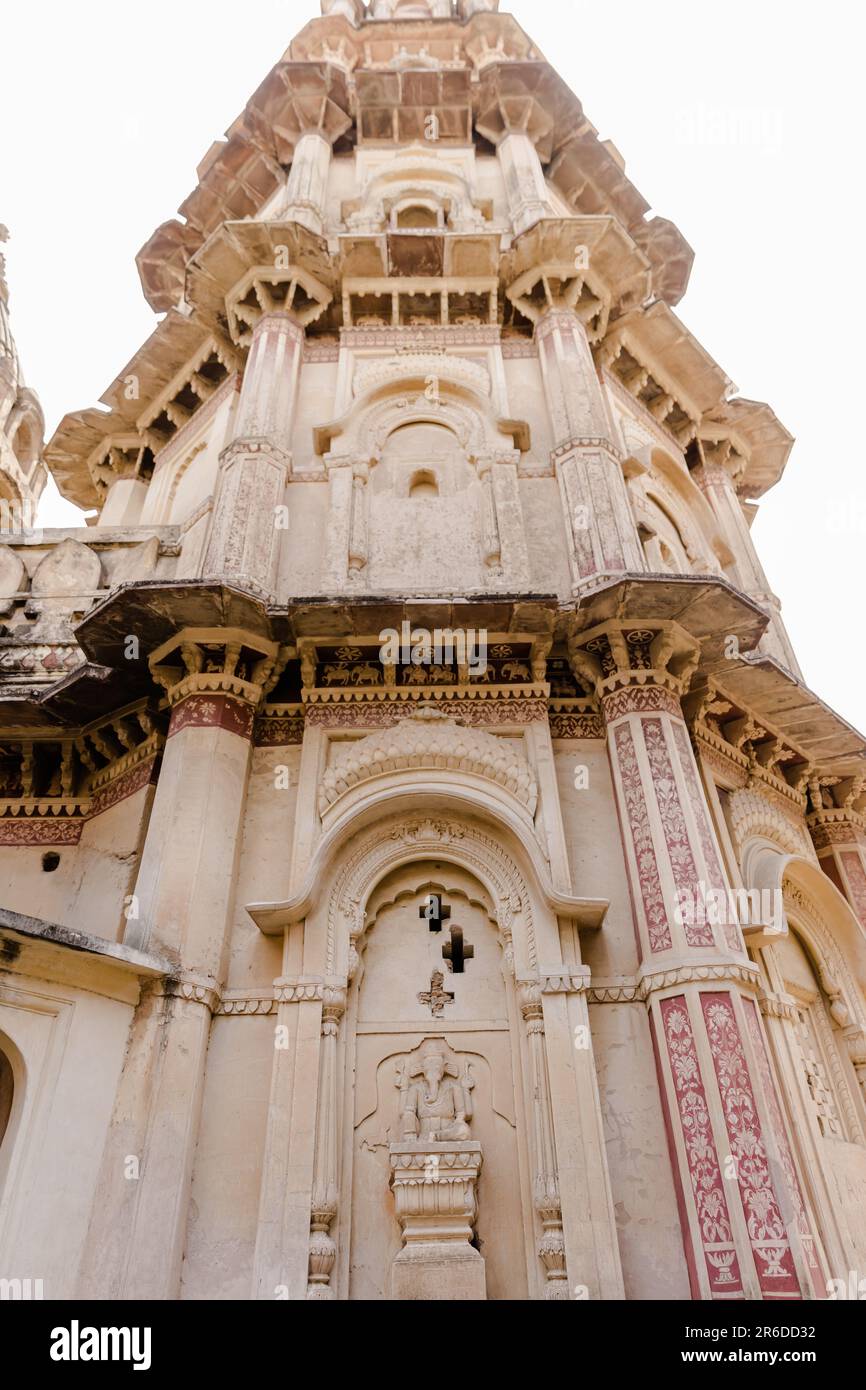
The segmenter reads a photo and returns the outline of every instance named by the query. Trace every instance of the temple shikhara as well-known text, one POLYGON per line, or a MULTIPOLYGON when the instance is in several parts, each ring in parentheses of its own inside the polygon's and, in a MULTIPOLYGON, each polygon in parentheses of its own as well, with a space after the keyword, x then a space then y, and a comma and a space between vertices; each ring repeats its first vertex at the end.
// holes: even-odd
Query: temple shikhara
POLYGON ((93 404, 67 415, 45 445, 39 400, 23 383, 11 330, 29 306, 0 286, 0 1278, 43 1281, 45 1299, 249 1300, 813 1300, 866 1264, 866 744, 805 683, 749 533, 759 502, 781 478, 794 441, 769 405, 744 397, 678 314, 694 255, 679 229, 651 208, 552 65, 496 0, 325 0, 204 158, 191 194, 136 257, 154 331, 93 404), (31 515, 47 473, 88 518, 71 530, 34 529, 31 515))

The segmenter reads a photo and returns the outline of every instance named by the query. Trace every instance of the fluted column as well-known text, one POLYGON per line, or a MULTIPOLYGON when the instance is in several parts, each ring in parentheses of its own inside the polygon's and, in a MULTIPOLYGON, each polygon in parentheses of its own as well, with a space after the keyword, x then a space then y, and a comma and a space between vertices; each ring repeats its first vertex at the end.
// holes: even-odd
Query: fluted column
POLYGON ((280 513, 291 468, 291 437, 304 337, 303 330, 288 313, 268 313, 256 323, 244 376, 235 427, 235 438, 222 455, 213 516, 204 565, 204 577, 221 576, 267 594, 274 593, 279 556, 279 537, 287 532, 280 513))
POLYGON ((601 388, 584 325, 575 310, 555 306, 543 314, 535 331, 554 442, 553 460, 559 482, 575 593, 626 572, 644 571, 645 563, 629 501, 622 469, 610 439, 610 429, 601 388))
POLYGON ((299 222, 318 235, 323 235, 325 202, 332 151, 331 140, 319 130, 312 130, 302 134, 295 147, 287 187, 287 203, 283 220, 299 222))
POLYGON ((611 623, 574 636, 570 645, 572 665, 579 678, 597 694, 603 713, 634 907, 642 992, 647 1002, 675 1180, 679 1193, 693 1298, 796 1298, 824 1296, 822 1260, 814 1220, 806 1208, 757 1008, 759 974, 747 955, 728 878, 679 702, 697 664, 699 649, 675 623, 611 623))
POLYGON ((553 212, 539 156, 531 138, 523 129, 508 130, 497 143, 497 154, 504 182, 514 234, 519 235, 543 217, 550 217, 553 212))

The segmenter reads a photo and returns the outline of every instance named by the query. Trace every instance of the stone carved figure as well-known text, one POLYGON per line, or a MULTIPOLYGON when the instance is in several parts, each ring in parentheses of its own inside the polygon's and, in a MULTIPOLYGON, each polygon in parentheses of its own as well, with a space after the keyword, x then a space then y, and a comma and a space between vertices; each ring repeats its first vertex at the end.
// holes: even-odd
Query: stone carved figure
POLYGON ((472 1116, 471 1090, 475 1086, 467 1063, 461 1071, 455 1057, 442 1041, 427 1040, 413 1057, 403 1060, 398 1069, 397 1083, 400 1088, 400 1133, 403 1139, 439 1142, 461 1142, 470 1139, 469 1121, 472 1116))

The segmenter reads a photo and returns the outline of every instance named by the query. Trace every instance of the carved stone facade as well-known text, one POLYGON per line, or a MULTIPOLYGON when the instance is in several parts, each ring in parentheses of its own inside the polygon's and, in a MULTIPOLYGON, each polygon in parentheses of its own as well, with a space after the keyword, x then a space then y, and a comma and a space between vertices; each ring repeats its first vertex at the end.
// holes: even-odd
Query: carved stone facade
MULTIPOLYGON (((813 1299, 866 1260, 866 746, 804 684, 749 534, 753 505, 780 478, 793 441, 768 406, 730 395, 730 381, 675 315, 693 255, 677 229, 648 206, 548 62, 496 0, 326 0, 205 160, 181 216, 158 227, 136 261, 157 328, 94 408, 65 417, 43 454, 63 494, 98 514, 87 528, 2 536, 0 667, 0 1275, 38 1269, 48 1298, 345 1300, 813 1299)), ((18 372, 0 280, 0 487, 39 495, 42 419, 18 372)))

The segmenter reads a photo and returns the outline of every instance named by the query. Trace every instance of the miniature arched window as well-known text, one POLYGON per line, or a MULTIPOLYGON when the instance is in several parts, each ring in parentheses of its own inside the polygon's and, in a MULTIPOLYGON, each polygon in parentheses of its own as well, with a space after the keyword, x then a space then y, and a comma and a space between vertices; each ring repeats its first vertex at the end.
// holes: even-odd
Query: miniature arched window
POLYGON ((413 202, 405 205, 395 207, 392 211, 392 226, 398 230, 412 230, 435 229, 442 226, 444 219, 442 209, 430 203, 413 202))
POLYGON ((421 470, 413 475, 409 488, 409 497, 413 500, 418 500, 438 497, 439 493, 438 483, 435 474, 429 470, 421 470))
POLYGON ((5 1052, 0 1045, 0 1148, 2 1148, 4 1137, 7 1131, 11 1114, 15 1088, 14 1083, 14 1077, 11 1063, 5 1052))

